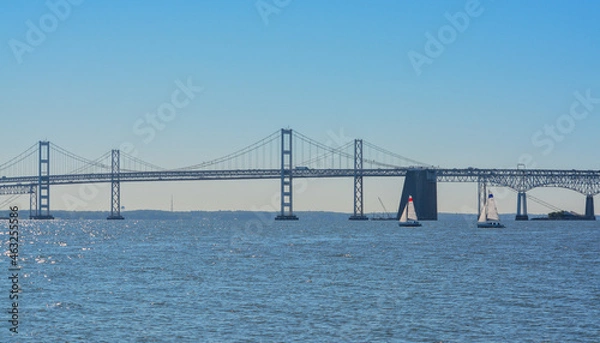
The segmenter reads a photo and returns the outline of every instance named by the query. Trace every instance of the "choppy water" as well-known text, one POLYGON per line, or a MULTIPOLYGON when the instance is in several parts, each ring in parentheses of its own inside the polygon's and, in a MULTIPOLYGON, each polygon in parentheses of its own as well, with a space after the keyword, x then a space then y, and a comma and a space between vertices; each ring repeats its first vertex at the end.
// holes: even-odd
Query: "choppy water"
MULTIPOLYGON (((507 222, 508 229, 490 230, 473 228, 459 216, 442 221, 425 223, 421 229, 398 228, 394 222, 354 222, 338 221, 274 223, 261 227, 258 222, 205 220, 201 221, 80 221, 26 222, 21 229, 22 285, 20 335, 11 337, 8 323, 0 324, 0 342, 387 342, 600 342, 600 223, 578 222, 507 222)), ((0 307, 9 308, 9 280, 3 277, 0 286, 0 307)), ((0 273, 8 274, 8 257, 4 256, 0 273)))

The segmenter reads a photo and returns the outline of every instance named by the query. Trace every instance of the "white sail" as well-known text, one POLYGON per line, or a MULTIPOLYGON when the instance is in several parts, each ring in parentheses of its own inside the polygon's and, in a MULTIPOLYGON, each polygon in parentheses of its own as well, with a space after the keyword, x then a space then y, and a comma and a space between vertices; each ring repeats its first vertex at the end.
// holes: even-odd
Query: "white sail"
POLYGON ((408 206, 405 206, 400 219, 399 218, 399 222, 407 222, 407 217, 408 219, 407 213, 408 213, 407 209, 408 211, 408 206))
POLYGON ((485 222, 486 220, 486 205, 485 202, 480 210, 480 214, 478 220, 478 222, 485 222))
POLYGON ((416 221, 418 220, 414 205, 412 198, 413 197, 409 197, 409 201, 407 205, 408 213, 407 212, 408 220, 414 221, 416 221))
POLYGON ((408 201, 403 210, 401 217, 399 221, 399 226, 404 227, 419 227, 422 225, 418 221, 413 201, 412 196, 409 195, 408 201))
POLYGON ((490 193, 486 203, 486 214, 487 220, 492 221, 499 221, 499 217, 497 209, 494 198, 492 193, 490 193))

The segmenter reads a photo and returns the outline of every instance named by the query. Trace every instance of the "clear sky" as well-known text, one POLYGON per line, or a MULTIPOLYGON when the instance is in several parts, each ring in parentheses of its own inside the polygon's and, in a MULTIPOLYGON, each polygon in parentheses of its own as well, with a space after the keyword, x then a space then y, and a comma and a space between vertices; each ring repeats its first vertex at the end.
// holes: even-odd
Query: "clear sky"
MULTIPOLYGON (((2 118, 0 161, 5 161, 40 139, 49 140, 80 155, 95 158, 127 141, 135 145, 142 159, 167 167, 189 165, 222 156, 286 126, 321 141, 327 141, 333 132, 367 140, 411 158, 444 167, 487 167, 512 168, 525 161, 529 167, 600 169, 598 129, 600 122, 600 2, 591 0, 574 1, 458 0, 438 1, 346 0, 128 1, 50 0, 0 2, 0 111, 2 118), (148 143, 136 123, 169 100, 178 83, 191 83, 198 90, 148 143)), ((268 207, 278 190, 277 181, 244 181, 122 185, 122 200, 127 209, 168 209, 172 193, 178 210, 256 209, 268 207)), ((297 210, 352 211, 352 180, 312 180, 306 192, 295 197, 297 210)), ((402 179, 370 179, 365 182, 367 211, 381 210, 376 197, 381 197, 389 208, 397 208, 402 179)), ((443 185, 439 185, 440 211, 456 212, 475 205, 475 185, 443 185)), ((583 211, 583 197, 571 191, 534 190, 532 194, 568 209, 583 211)), ((79 209, 108 209, 108 187, 103 187, 79 209)), ((61 196, 82 191, 76 187, 53 187, 53 209, 67 208, 61 196)), ((515 212, 515 197, 509 192, 505 200, 497 199, 500 212, 515 212)))

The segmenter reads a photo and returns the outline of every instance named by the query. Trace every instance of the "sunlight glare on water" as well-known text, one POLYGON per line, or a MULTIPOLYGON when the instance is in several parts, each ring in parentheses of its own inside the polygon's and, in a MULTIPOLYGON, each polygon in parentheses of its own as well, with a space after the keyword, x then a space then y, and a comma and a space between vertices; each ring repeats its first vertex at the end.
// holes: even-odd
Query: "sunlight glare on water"
POLYGON ((600 326, 600 230, 596 222, 507 222, 507 229, 495 230, 476 229, 461 217, 449 216, 438 222, 424 222, 423 228, 399 228, 395 222, 348 222, 329 220, 286 223, 274 222, 258 230, 237 229, 239 222, 234 220, 176 221, 127 220, 118 222, 84 220, 26 221, 21 228, 23 269, 20 338, 22 342, 445 342, 598 342, 600 326))

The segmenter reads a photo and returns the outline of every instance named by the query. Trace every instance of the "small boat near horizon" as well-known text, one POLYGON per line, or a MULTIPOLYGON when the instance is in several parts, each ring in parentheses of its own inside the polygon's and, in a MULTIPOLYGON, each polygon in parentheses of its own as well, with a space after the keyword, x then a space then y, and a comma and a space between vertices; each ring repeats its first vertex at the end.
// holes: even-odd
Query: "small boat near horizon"
POLYGON ((491 192, 490 192, 478 219, 477 226, 479 228, 502 228, 506 227, 500 222, 499 216, 493 195, 491 192))
POLYGON ((420 227, 422 223, 418 222, 418 218, 415 209, 412 196, 409 194, 408 202, 405 207, 399 220, 398 225, 401 227, 420 227))
POLYGON ((383 211, 382 215, 378 216, 378 215, 374 213, 372 217, 369 219, 377 221, 386 220, 397 220, 397 217, 395 216, 390 215, 390 214, 387 210, 383 202, 379 196, 378 199, 383 209, 383 211))

